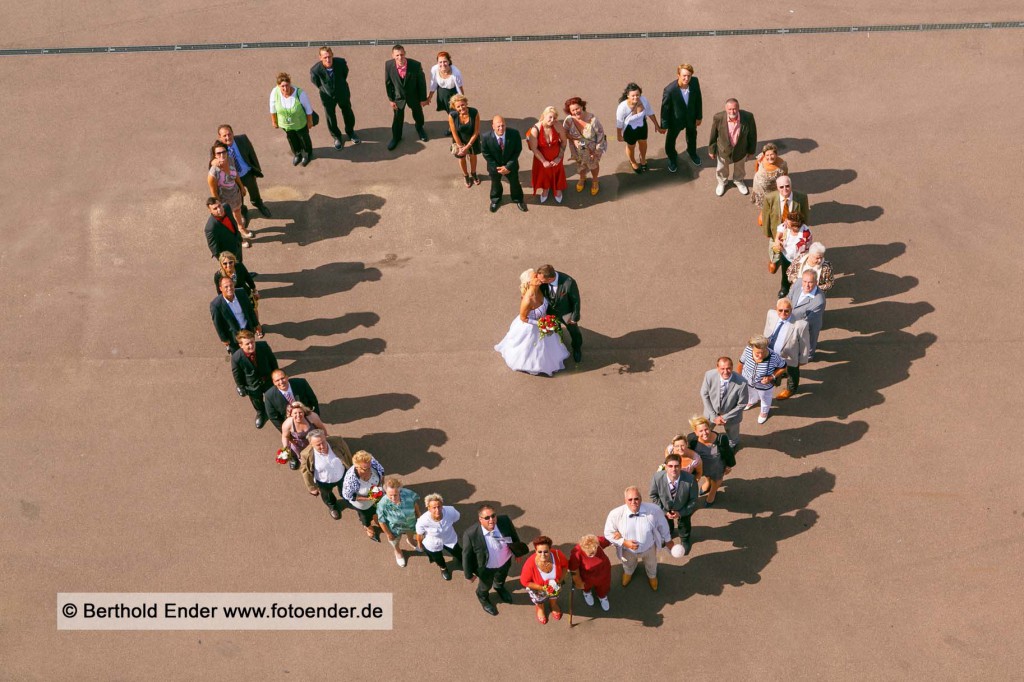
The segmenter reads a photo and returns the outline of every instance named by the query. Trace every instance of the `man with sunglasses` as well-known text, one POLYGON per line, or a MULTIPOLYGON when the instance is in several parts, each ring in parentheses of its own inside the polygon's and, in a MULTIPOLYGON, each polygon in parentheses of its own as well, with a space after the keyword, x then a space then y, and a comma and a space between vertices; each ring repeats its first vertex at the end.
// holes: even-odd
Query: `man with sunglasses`
POLYGON ((808 363, 810 354, 810 338, 807 320, 793 320, 793 303, 787 298, 782 298, 777 301, 776 308, 767 311, 764 335, 769 341, 769 348, 786 360, 787 387, 775 396, 775 400, 785 400, 798 390, 800 374, 799 365, 808 363))
POLYGON ((512 595, 504 586, 514 556, 522 558, 528 551, 526 544, 522 543, 514 526, 507 515, 498 515, 492 506, 483 503, 478 509, 478 522, 465 532, 462 539, 464 576, 472 583, 479 578, 475 593, 484 611, 493 616, 499 615, 496 606, 490 601, 489 594, 492 585, 498 597, 507 604, 512 602, 512 595))
POLYGON ((778 231, 778 227, 787 219, 790 213, 798 211, 806 224, 810 224, 810 208, 808 199, 806 194, 793 191, 792 178, 788 175, 781 175, 776 178, 777 191, 766 193, 763 202, 759 222, 767 238, 774 239, 778 231))
POLYGON ((657 505, 663 512, 672 537, 680 539, 684 555, 689 555, 691 547, 691 516, 696 508, 699 497, 699 487, 693 475, 683 470, 680 455, 673 453, 665 457, 665 470, 656 472, 651 481, 649 495, 651 502, 657 505))
POLYGON ((643 562, 651 589, 657 591, 658 587, 657 570, 658 561, 657 552, 663 546, 670 550, 674 544, 664 512, 654 504, 642 502, 641 494, 639 488, 632 486, 625 490, 625 504, 612 510, 608 515, 603 535, 614 544, 623 566, 622 586, 627 586, 630 582, 639 562, 643 562))

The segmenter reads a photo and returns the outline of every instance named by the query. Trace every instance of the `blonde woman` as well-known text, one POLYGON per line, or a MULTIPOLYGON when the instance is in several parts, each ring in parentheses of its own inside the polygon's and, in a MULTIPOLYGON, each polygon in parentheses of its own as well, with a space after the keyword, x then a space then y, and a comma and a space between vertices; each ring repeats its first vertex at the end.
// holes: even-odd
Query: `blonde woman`
POLYGON ((323 430, 326 436, 326 428, 317 414, 300 401, 290 403, 286 411, 287 417, 282 424, 281 431, 282 449, 290 449, 293 454, 293 458, 289 463, 290 467, 294 462, 293 469, 297 468, 301 453, 309 444, 308 439, 309 433, 315 429, 323 430))
POLYGON ((561 203, 563 198, 562 192, 567 186, 565 170, 563 161, 566 144, 564 136, 560 135, 557 128, 557 110, 550 105, 542 113, 538 121, 528 132, 528 145, 534 156, 532 171, 532 179, 533 193, 540 191, 540 202, 544 204, 552 190, 556 202, 561 203))
POLYGON ((537 322, 547 315, 548 303, 541 290, 543 282, 535 270, 529 269, 520 275, 520 285, 521 298, 519 315, 512 322, 506 335, 494 349, 501 354, 510 369, 535 375, 542 374, 550 376, 564 368, 564 361, 568 358, 569 353, 557 332, 542 335, 537 322))
POLYGON ((707 494, 706 505, 711 506, 715 503, 717 492, 724 478, 736 464, 734 453, 725 434, 715 432, 709 420, 702 415, 695 415, 688 421, 693 431, 686 438, 688 447, 697 453, 703 464, 704 481, 701 488, 701 494, 707 494))
POLYGON ((480 119, 478 110, 469 106, 467 97, 461 94, 457 94, 451 97, 451 110, 449 114, 449 126, 453 141, 452 153, 458 160, 465 179, 465 184, 468 189, 481 182, 477 174, 477 155, 481 153, 480 132, 480 119), (467 156, 470 161, 467 169, 467 156))
POLYGON ((356 511, 367 535, 373 542, 380 542, 380 528, 376 512, 377 497, 372 494, 374 487, 380 487, 384 481, 385 471, 379 462, 367 451, 359 451, 352 456, 353 466, 346 471, 342 484, 342 495, 356 511))

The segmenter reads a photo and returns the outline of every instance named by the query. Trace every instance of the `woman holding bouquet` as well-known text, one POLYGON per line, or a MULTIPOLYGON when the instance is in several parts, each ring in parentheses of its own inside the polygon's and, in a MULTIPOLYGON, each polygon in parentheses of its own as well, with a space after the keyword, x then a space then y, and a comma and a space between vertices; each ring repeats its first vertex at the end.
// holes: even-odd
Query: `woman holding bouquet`
POLYGON ((554 372, 564 369, 564 361, 570 355, 559 335, 557 318, 547 315, 548 302, 541 291, 542 281, 536 271, 531 269, 522 273, 520 277, 521 302, 519 316, 513 320, 506 335, 494 349, 500 353, 510 369, 536 375, 541 373, 551 377, 554 372))
POLYGON ((345 474, 342 486, 342 495, 356 511, 368 537, 375 542, 380 542, 379 535, 380 531, 376 516, 376 503, 385 494, 381 486, 384 477, 384 469, 370 453, 361 450, 352 457, 353 465, 345 474))
POLYGON ((291 450, 292 456, 288 466, 294 470, 298 468, 301 452, 309 445, 308 434, 315 429, 322 429, 326 434, 326 427, 316 413, 299 401, 295 401, 289 404, 286 411, 287 417, 282 424, 281 433, 282 450, 291 450))
POLYGON ((524 563, 521 572, 520 581, 527 590, 531 600, 536 606, 536 618, 541 625, 547 622, 545 604, 549 605, 552 619, 561 620, 562 612, 558 604, 558 598, 565 573, 568 568, 568 560, 561 551, 552 547, 552 541, 549 537, 541 535, 534 539, 533 544, 535 551, 524 563))

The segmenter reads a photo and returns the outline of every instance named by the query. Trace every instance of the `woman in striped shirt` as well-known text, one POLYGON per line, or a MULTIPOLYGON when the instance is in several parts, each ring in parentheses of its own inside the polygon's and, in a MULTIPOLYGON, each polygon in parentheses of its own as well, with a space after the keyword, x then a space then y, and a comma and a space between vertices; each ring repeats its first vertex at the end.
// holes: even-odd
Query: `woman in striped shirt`
POLYGON ((764 335, 755 335, 749 339, 748 344, 742 355, 737 370, 747 381, 750 392, 750 401, 745 409, 752 409, 760 399, 761 409, 757 422, 762 425, 768 419, 775 383, 786 371, 786 360, 774 351, 769 349, 769 341, 764 335))

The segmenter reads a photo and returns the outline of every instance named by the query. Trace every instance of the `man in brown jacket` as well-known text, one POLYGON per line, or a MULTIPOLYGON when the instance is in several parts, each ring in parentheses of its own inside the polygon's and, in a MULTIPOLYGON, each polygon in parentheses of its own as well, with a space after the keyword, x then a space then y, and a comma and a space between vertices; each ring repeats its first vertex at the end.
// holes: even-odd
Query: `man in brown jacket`
POLYGON ((716 196, 724 195, 729 176, 730 164, 732 167, 732 181, 741 194, 748 195, 748 190, 744 182, 745 176, 745 161, 754 158, 757 139, 756 123, 753 114, 740 110, 738 102, 734 97, 726 101, 725 110, 716 114, 712 123, 708 149, 709 157, 717 161, 716 170, 717 183, 716 196))
POLYGON ((346 469, 352 466, 352 455, 345 441, 340 437, 330 437, 321 429, 313 429, 308 435, 309 444, 300 454, 300 470, 309 493, 314 496, 319 496, 328 508, 333 519, 340 519, 340 507, 341 487, 346 469), (338 496, 334 494, 336 488, 338 496))

